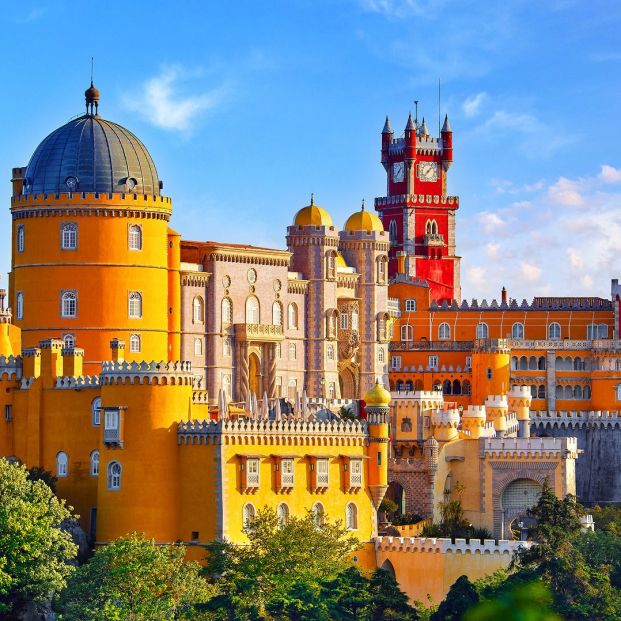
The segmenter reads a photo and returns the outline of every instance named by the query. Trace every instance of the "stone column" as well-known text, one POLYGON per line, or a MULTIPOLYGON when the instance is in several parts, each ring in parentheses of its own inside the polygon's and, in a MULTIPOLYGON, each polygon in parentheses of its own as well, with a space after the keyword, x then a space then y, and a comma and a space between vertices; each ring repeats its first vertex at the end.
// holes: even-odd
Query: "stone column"
POLYGON ((267 393, 269 398, 272 399, 276 397, 276 368, 277 364, 276 353, 276 343, 270 343, 266 345, 266 362, 268 370, 267 375, 267 382, 268 386, 267 393))
POLYGON ((250 390, 249 379, 248 343, 244 342, 240 344, 240 385, 240 400, 246 401, 250 390))

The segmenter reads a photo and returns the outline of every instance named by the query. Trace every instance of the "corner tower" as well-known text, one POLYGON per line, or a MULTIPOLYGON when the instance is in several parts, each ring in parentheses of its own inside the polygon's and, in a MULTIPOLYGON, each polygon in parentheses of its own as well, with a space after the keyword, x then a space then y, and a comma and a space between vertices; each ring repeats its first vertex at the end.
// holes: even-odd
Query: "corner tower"
POLYGON ((128 358, 138 360, 178 359, 178 336, 169 331, 170 318, 178 314, 179 301, 169 291, 168 274, 179 267, 169 264, 177 255, 168 251, 170 243, 168 225, 172 209, 170 199, 161 195, 162 184, 151 156, 141 141, 126 129, 99 116, 99 92, 92 84, 86 92, 86 113, 52 132, 36 149, 27 167, 13 169, 12 222, 12 270, 10 276, 11 306, 15 309, 14 322, 22 330, 23 346, 27 348, 49 338, 63 338, 67 347, 79 346, 85 350, 85 372, 96 372, 107 357, 110 339, 119 338, 129 342, 128 358))
POLYGON ((461 299, 460 278, 460 258, 455 253, 455 215, 459 205, 458 197, 447 195, 447 173, 453 161, 453 138, 451 124, 446 116, 439 137, 432 137, 429 133, 425 120, 420 123, 410 115, 402 137, 395 138, 388 117, 382 131, 381 162, 387 173, 387 196, 375 198, 375 206, 390 237, 389 268, 390 278, 403 271, 407 276, 422 278, 430 285, 431 301, 443 302, 461 299))

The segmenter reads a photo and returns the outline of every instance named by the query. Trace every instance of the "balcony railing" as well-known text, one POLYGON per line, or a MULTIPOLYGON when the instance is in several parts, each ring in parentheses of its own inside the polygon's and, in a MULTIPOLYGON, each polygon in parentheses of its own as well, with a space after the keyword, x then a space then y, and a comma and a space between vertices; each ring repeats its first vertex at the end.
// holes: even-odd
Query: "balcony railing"
POLYGON ((281 473, 281 487, 286 488, 290 488, 294 486, 294 473, 281 473))
POLYGON ((236 340, 241 341, 262 341, 269 342, 280 341, 284 339, 283 328, 281 325, 264 324, 253 324, 243 323, 243 324, 234 324, 235 336, 236 340))
POLYGON ((390 351, 471 351, 473 348, 473 341, 435 341, 419 340, 421 341, 404 341, 392 342, 389 347, 390 351))
POLYGON ((116 444, 120 443, 120 428, 105 428, 104 431, 104 443, 109 444, 116 444))
POLYGON ((428 246, 444 246, 444 235, 435 233, 434 233, 424 235, 424 244, 428 246))
POLYGON ((362 473, 356 473, 350 472, 350 486, 353 487, 361 487, 362 485, 362 473))

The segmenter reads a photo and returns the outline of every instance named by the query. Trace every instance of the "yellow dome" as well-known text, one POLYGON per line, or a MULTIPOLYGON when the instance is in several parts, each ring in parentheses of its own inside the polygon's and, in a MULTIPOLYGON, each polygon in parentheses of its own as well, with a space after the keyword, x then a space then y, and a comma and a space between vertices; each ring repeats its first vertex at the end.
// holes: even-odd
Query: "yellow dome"
POLYGON ((350 231, 383 232, 384 228, 382 223, 378 216, 371 212, 365 210, 363 201, 361 210, 351 215, 347 220, 344 227, 346 231, 350 231))
POLYGON ((376 380, 375 385, 365 394, 364 399, 366 406, 388 406, 391 401, 391 394, 376 380))
POLYGON ((344 258, 340 252, 338 252, 336 256, 336 264, 337 268, 347 268, 348 266, 344 258))
POLYGON ((298 211, 294 219, 294 225, 299 226, 332 226, 333 224, 332 218, 326 210, 314 204, 314 195, 311 193, 311 204, 298 211))

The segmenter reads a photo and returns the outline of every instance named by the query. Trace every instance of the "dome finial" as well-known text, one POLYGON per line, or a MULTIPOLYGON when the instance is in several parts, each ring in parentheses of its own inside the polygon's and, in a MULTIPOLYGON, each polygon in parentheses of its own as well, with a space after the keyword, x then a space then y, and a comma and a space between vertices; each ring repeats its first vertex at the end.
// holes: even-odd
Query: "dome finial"
POLYGON ((314 206, 314 192, 312 192, 311 195, 310 206, 314 206))
POLYGON ((86 111, 87 115, 92 116, 98 116, 98 108, 100 96, 98 89, 94 87, 93 79, 94 67, 94 60, 92 56, 91 61, 91 77, 90 86, 85 92, 86 111))
POLYGON ((365 211, 365 200, 366 199, 362 198, 361 209, 361 211, 365 211))

